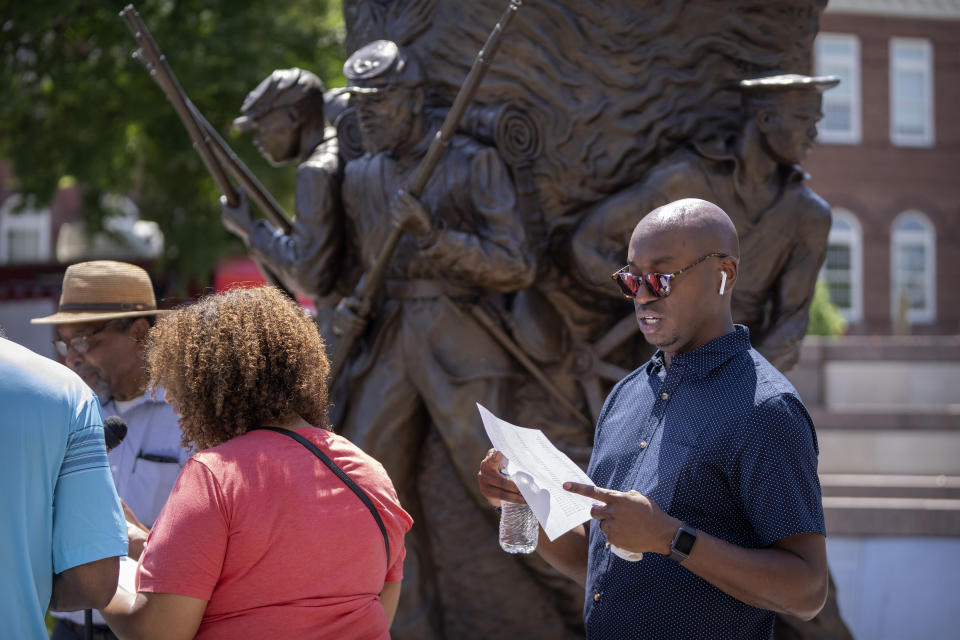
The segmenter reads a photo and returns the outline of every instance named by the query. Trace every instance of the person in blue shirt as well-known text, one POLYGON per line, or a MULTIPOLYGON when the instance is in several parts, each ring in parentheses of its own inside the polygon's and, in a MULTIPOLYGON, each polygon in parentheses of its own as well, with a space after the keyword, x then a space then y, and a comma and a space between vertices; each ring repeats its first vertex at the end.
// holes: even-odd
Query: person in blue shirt
POLYGON ((96 398, 88 386, 72 371, 0 336, 0 499, 0 565, 5 569, 0 585, 0 637, 37 640, 49 638, 44 622, 45 610, 76 610, 103 606, 112 598, 117 586, 120 556, 127 554, 127 526, 107 461, 100 409, 96 398))
MULTIPOLYGON (((553 566, 585 587, 584 621, 588 638, 773 638, 774 611, 810 620, 824 607, 828 580, 824 522, 817 468, 818 443, 812 422, 792 385, 750 345, 748 329, 732 322, 730 300, 740 267, 737 233, 728 216, 718 207, 703 200, 685 199, 655 209, 638 223, 629 242, 628 263, 613 279, 634 305, 638 324, 647 341, 659 349, 651 360, 619 382, 608 397, 599 418, 588 473, 595 485, 565 483, 565 489, 596 500, 591 520, 551 542, 541 533, 537 552, 553 566), (623 559, 624 551, 644 554, 638 562, 623 559)), ((523 501, 514 484, 500 473, 502 455, 492 449, 482 463, 477 481, 490 503, 523 501)))

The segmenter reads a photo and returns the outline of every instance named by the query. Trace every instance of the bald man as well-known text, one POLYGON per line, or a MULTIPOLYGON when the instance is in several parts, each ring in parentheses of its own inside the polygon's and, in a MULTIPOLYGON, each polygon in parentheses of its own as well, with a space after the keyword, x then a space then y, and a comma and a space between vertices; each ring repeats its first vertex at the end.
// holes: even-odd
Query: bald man
MULTIPOLYGON (((750 345, 748 329, 732 322, 730 298, 737 282, 739 245, 734 225, 720 208, 701 199, 676 200, 647 214, 634 229, 628 249, 629 264, 614 275, 619 288, 633 302, 639 326, 647 341, 658 349, 651 360, 619 382, 608 397, 599 419, 588 473, 595 486, 567 482, 565 489, 595 499, 592 520, 551 542, 541 533, 538 550, 542 558, 586 588, 584 616, 588 638, 773 638, 774 611, 810 619, 823 607, 827 591, 825 530, 817 468, 817 443, 813 424, 791 384, 750 345), (623 557, 641 553, 639 562, 623 557)), ((515 485, 500 473, 502 454, 492 450, 482 463, 478 478, 481 490, 495 507, 501 500, 524 502, 515 485)))

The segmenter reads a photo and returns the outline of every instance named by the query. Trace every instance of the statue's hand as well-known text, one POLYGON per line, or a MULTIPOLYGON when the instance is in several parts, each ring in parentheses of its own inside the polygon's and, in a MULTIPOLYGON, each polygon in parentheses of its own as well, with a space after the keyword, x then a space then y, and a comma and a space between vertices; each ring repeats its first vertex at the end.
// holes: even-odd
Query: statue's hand
POLYGON ((367 320, 359 313, 361 303, 360 298, 352 296, 341 299, 336 308, 331 323, 331 327, 334 334, 339 337, 349 334, 359 335, 363 331, 366 326, 367 320))
POLYGON ((400 190, 391 202, 391 216, 393 224, 419 239, 422 243, 426 240, 431 239, 435 231, 432 225, 430 217, 425 207, 413 196, 404 190, 400 190))
POLYGON ((228 230, 247 242, 253 221, 248 200, 243 190, 238 189, 239 201, 234 208, 229 205, 225 196, 220 196, 221 212, 221 218, 224 225, 228 230))

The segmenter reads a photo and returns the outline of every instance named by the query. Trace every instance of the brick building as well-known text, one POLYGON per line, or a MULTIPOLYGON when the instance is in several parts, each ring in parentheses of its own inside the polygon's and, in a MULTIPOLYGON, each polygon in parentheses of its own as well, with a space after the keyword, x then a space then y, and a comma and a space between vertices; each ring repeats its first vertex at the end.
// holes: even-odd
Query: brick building
POLYGON ((842 85, 824 94, 824 119, 820 125, 820 138, 805 167, 812 175, 810 186, 829 202, 835 213, 830 248, 824 273, 833 299, 848 319, 851 334, 957 334, 960 330, 960 289, 953 280, 960 271, 960 119, 955 108, 960 98, 960 0, 830 0, 821 22, 815 49, 814 71, 841 76, 842 85))

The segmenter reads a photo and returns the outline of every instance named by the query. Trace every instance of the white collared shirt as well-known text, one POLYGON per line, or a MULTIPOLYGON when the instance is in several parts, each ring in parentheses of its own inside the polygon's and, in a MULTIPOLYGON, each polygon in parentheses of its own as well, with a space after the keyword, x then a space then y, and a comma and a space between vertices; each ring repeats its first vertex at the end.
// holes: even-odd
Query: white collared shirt
POLYGON ((181 435, 178 418, 172 407, 163 401, 163 391, 159 389, 155 392, 147 391, 131 405, 127 402, 121 403, 112 400, 103 405, 104 419, 117 414, 127 423, 127 434, 121 443, 107 455, 119 495, 142 523, 149 527, 155 522, 175 482, 180 470, 193 452, 180 447, 181 435))

